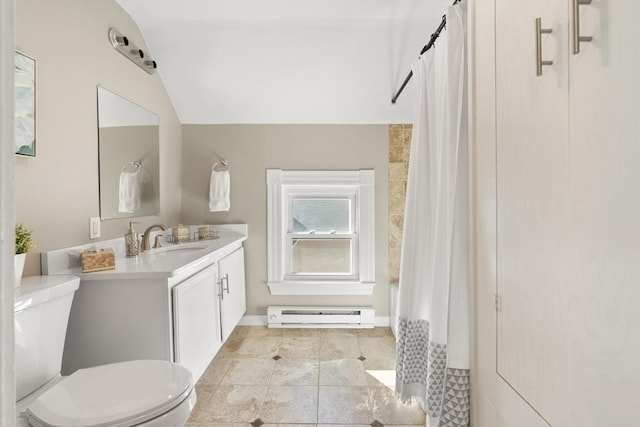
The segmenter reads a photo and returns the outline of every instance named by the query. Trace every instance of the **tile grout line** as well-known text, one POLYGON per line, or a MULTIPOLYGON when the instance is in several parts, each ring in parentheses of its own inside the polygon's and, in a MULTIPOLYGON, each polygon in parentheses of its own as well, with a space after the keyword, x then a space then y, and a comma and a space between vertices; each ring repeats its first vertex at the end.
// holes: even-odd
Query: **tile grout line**
MULTIPOLYGON (((269 390, 271 385, 271 381, 273 377, 273 373, 275 369, 275 366, 278 362, 278 360, 274 360, 274 363, 269 380, 267 383, 260 407, 259 412, 258 410, 257 418, 258 418, 262 419, 260 417, 262 414, 262 410, 264 409, 264 405, 266 400, 266 396, 269 390)), ((276 355, 280 356, 279 355, 282 344, 283 339, 282 336, 279 336, 279 342, 278 346, 276 350, 276 355)), ((272 356, 270 358, 274 357, 276 356, 272 356)))
POLYGON ((318 361, 317 384, 317 397, 316 420, 316 427, 320 422, 320 417, 319 419, 320 409, 320 375, 321 365, 322 363, 320 355, 321 355, 322 344, 322 340, 320 339, 319 338, 317 357, 318 361))
POLYGON ((371 388, 369 384, 368 378, 366 378, 366 370, 364 367, 364 361, 366 360, 367 356, 364 355, 360 344, 360 339, 361 337, 357 335, 357 340, 358 348, 360 352, 360 356, 365 358, 365 360, 361 360, 365 374, 365 379, 367 379, 367 394, 370 406, 371 417, 373 418, 372 423, 377 420, 376 419, 372 395, 371 388))
MULTIPOLYGON (((269 380, 267 382, 264 396, 263 397, 261 405, 257 415, 257 418, 261 419, 262 413, 266 399, 266 395, 267 395, 270 389, 272 380, 276 365, 280 359, 276 360, 273 359, 274 355, 273 357, 269 357, 274 361, 270 376, 269 375, 269 380)), ((280 342, 276 350, 276 356, 279 356, 280 348, 282 344, 282 337, 278 337, 280 338, 280 342)))

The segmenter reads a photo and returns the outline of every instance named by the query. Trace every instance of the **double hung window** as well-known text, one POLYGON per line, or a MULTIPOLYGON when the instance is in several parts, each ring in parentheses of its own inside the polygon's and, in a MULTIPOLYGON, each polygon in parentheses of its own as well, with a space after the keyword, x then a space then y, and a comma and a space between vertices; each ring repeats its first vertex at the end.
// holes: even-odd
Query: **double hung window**
POLYGON ((296 295, 305 294, 371 294, 374 282, 374 175, 372 170, 354 171, 293 171, 267 170, 268 194, 268 233, 269 285, 271 293, 296 295))

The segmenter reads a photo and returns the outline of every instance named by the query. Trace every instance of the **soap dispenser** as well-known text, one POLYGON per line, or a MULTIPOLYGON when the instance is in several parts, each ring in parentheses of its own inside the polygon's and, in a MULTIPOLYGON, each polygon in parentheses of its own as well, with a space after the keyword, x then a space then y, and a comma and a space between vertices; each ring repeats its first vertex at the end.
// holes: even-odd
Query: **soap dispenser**
POLYGON ((139 247, 139 236, 137 232, 133 228, 133 224, 138 222, 129 222, 129 230, 125 235, 126 257, 137 257, 139 254, 140 245, 139 247))

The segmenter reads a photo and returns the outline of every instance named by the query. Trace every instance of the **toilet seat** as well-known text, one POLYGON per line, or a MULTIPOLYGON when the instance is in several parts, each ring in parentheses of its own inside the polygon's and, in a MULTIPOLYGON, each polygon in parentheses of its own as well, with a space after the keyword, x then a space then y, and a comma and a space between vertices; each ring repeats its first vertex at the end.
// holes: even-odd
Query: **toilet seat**
POLYGON ((28 406, 26 414, 32 426, 53 427, 95 427, 110 426, 127 427, 139 425, 165 414, 181 404, 192 395, 192 372, 181 366, 170 362, 153 360, 137 360, 79 370, 64 379, 41 395, 28 406))

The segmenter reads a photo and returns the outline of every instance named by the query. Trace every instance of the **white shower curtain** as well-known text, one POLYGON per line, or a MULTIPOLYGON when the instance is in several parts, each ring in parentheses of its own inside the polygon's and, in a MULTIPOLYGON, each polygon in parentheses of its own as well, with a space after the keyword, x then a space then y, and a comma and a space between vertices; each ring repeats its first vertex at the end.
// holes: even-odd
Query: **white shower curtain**
POLYGON ((417 87, 410 158, 401 262, 398 303, 396 395, 404 401, 416 400, 427 412, 429 427, 469 426, 469 373, 468 166, 465 43, 465 5, 459 4, 448 8, 446 30, 442 32, 434 47, 420 57, 412 69, 417 87))

